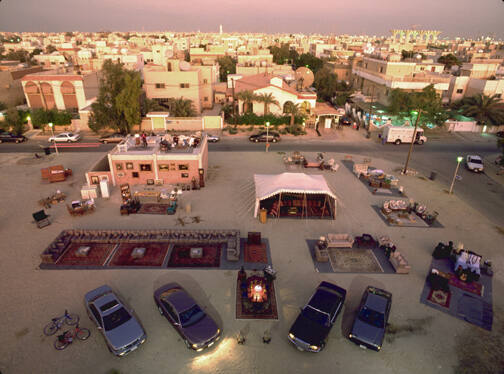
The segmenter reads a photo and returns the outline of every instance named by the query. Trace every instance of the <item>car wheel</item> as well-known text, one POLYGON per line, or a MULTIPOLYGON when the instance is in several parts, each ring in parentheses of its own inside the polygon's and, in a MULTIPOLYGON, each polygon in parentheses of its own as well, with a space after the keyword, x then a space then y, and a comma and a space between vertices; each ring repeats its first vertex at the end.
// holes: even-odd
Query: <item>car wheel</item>
POLYGON ((400 145, 401 144, 401 140, 399 139, 398 139, 394 142, 396 145, 400 145))
POLYGON ((162 308, 159 306, 158 305, 158 310, 162 316, 163 315, 164 315, 162 308))
POLYGON ((2 140, 0 140, 0 143, 2 143, 2 140))
POLYGON ((259 141, 259 139, 254 139, 254 140, 257 144, 259 141))
POLYGON ((69 139, 68 138, 67 143, 70 143, 71 141, 71 139, 69 139))
POLYGON ((103 140, 103 144, 107 144, 109 142, 107 140, 103 140))

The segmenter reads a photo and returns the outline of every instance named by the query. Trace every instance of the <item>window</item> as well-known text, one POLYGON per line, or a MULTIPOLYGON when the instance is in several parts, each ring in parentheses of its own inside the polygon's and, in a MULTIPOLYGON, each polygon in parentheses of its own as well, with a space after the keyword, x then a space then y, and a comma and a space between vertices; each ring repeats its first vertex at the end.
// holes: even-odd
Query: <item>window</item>
POLYGON ((179 164, 178 166, 178 170, 187 170, 189 169, 189 165, 187 164, 179 164))
POLYGON ((208 102, 208 97, 204 97, 204 102, 208 102))
POLYGON ((383 73, 383 67, 380 67, 380 73, 383 73))
POLYGON ((170 166, 170 170, 172 170, 172 171, 176 170, 175 164, 173 163, 171 163, 170 166))
POLYGON ((155 86, 156 89, 163 89, 165 88, 165 84, 163 83, 156 83, 155 86))
POLYGON ((207 79, 203 79, 203 84, 208 84, 208 80, 207 79))
POLYGON ((365 67, 367 70, 368 64, 368 63, 365 63, 365 67))
POLYGON ((140 170, 143 171, 151 171, 151 164, 140 164, 140 170))
POLYGON ((121 163, 116 163, 115 166, 116 166, 116 170, 123 170, 123 164, 121 163))
POLYGON ((126 162, 126 169, 130 170, 133 169, 133 163, 131 162, 126 162))
POLYGON ((93 315, 95 319, 98 323, 101 327, 102 325, 102 321, 98 312, 96 308, 93 304, 90 304, 89 307, 90 308, 93 315))
POLYGON ((425 70, 425 67, 421 67, 420 70, 423 71, 425 70))
POLYGON ((139 173, 137 172, 132 172, 132 177, 135 178, 139 178, 139 173))
POLYGON ((91 176, 91 184, 99 184, 99 180, 98 176, 91 176))
POLYGON ((457 89, 456 92, 458 94, 462 94, 463 93, 463 89, 457 89))
POLYGON ((189 88, 189 83, 180 83, 180 88, 189 88))
POLYGON ((167 69, 170 73, 172 70, 172 66, 171 62, 168 62, 167 65, 167 69))
POLYGON ((496 98, 501 98, 502 96, 502 95, 500 92, 499 94, 495 94, 496 98))
POLYGON ((189 178, 189 174, 187 173, 181 173, 181 177, 184 178, 189 178))
POLYGON ((159 170, 162 171, 168 171, 169 169, 169 164, 159 164, 159 170))

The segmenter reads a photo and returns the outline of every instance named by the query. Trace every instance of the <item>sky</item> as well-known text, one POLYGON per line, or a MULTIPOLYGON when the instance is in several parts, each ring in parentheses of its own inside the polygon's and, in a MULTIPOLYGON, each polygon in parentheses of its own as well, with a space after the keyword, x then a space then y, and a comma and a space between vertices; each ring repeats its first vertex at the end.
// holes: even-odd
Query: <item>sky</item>
POLYGON ((225 32, 303 33, 340 34, 362 34, 382 36, 390 35, 389 29, 404 29, 411 28, 442 31, 441 37, 467 37, 492 36, 498 39, 504 39, 504 0, 323 0, 314 1, 296 0, 80 0, 0 0, 0 31, 20 32, 25 31, 59 32, 70 31, 185 31, 218 32, 221 23, 225 32))

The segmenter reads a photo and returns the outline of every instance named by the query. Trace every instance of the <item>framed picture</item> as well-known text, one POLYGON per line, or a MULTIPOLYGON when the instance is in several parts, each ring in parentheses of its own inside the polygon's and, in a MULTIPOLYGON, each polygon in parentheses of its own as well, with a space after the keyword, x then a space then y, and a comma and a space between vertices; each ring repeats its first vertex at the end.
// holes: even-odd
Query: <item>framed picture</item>
POLYGON ((132 177, 135 178, 139 178, 139 173, 137 172, 132 172, 132 177))
POLYGON ((147 185, 154 185, 154 180, 152 179, 147 179, 147 185))
POLYGON ((97 176, 91 176, 91 184, 99 184, 99 177, 97 176))
POLYGON ((143 171, 151 171, 151 164, 140 164, 140 170, 143 171))
POLYGON ((189 174, 187 173, 181 173, 181 177, 184 178, 189 178, 189 174))
POLYGON ((169 169, 169 164, 159 164, 159 170, 162 171, 169 171, 170 167, 169 169))
POLYGON ((116 163, 115 166, 116 166, 116 170, 123 170, 123 164, 121 163, 116 163))
POLYGON ((189 165, 187 164, 179 164, 178 167, 179 170, 187 170, 189 169, 189 165))
POLYGON ((126 162, 126 169, 131 170, 133 169, 133 163, 131 162, 126 162))

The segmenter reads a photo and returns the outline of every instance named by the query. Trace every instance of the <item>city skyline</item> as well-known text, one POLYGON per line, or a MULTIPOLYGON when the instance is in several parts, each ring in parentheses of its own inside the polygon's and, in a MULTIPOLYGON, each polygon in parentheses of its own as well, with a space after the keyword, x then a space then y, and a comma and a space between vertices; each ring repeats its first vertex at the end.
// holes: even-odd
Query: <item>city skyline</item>
POLYGON ((385 0, 379 3, 379 8, 373 0, 361 0, 349 7, 341 2, 323 1, 308 6, 299 0, 272 3, 265 0, 256 0, 253 4, 239 5, 230 0, 218 0, 210 4, 202 0, 185 1, 173 0, 169 6, 157 0, 146 0, 141 3, 115 0, 92 0, 86 3, 74 2, 70 8, 67 1, 57 0, 47 0, 41 8, 39 1, 31 0, 17 1, 7 0, 0 3, 0 27, 3 32, 127 31, 219 32, 219 24, 223 25, 224 32, 331 34, 369 35, 388 36, 391 29, 407 29, 412 28, 442 31, 441 38, 490 36, 499 39, 504 38, 504 29, 500 23, 504 14, 504 2, 493 0, 480 3, 466 0, 423 0, 421 6, 398 0, 385 0))

